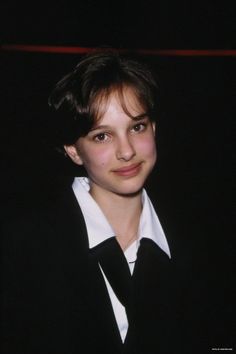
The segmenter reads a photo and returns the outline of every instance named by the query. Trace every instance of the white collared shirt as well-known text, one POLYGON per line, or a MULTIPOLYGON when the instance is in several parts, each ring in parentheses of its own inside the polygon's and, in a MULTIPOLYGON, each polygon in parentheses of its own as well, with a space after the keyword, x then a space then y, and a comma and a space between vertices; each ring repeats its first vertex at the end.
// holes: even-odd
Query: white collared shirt
MULTIPOLYGON (((116 236, 111 226, 99 206, 90 194, 89 192, 90 188, 88 178, 84 177, 75 177, 72 187, 83 214, 87 229, 89 245, 90 249, 109 238, 116 236)), ((144 188, 142 194, 142 204, 143 206, 139 224, 138 235, 137 240, 130 245, 125 251, 124 254, 127 260, 131 273, 133 272, 134 267, 141 238, 145 237, 152 240, 171 258, 169 247, 163 230, 157 215, 149 198, 144 188)), ((101 267, 100 268, 105 281, 112 305, 117 324, 119 329, 122 340, 124 342, 128 327, 128 322, 125 309, 116 296, 105 275, 101 267)))

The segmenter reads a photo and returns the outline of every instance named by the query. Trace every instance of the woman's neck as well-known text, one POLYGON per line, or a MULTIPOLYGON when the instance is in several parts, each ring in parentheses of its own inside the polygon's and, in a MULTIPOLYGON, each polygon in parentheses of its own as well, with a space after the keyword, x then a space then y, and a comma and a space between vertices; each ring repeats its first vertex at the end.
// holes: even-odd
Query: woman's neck
POLYGON ((142 212, 142 208, 141 191, 135 194, 131 195, 119 195, 112 193, 96 193, 96 190, 91 189, 91 194, 98 204, 102 210, 108 221, 112 227, 115 233, 118 242, 124 251, 137 237, 138 230, 141 212, 142 212))

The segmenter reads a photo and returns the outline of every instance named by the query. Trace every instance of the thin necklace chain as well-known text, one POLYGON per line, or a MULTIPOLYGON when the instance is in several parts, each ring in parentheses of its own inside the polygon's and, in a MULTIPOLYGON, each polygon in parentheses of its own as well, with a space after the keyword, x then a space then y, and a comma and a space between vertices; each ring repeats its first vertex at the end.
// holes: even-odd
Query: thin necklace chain
MULTIPOLYGON (((124 251, 129 247, 133 240, 137 239, 137 234, 136 232, 133 236, 132 234, 132 238, 131 236, 128 241, 123 245, 122 246, 123 251, 124 251)), ((118 236, 116 236, 116 237, 118 241, 118 236)), ((121 244, 119 241, 118 242, 121 244)))

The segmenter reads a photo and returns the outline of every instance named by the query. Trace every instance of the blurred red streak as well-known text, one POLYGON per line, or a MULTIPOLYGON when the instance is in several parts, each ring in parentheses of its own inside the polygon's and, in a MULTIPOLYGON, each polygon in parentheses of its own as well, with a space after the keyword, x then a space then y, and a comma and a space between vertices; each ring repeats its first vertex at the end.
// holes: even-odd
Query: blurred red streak
MULTIPOLYGON (((135 53, 143 55, 164 56, 186 56, 195 57, 199 56, 214 57, 223 57, 236 56, 236 50, 232 49, 226 50, 228 49, 197 50, 199 49, 130 49, 108 48, 100 48, 103 50, 109 50, 113 49, 119 52, 125 53, 135 53)), ((34 52, 52 53, 67 54, 84 54, 98 50, 99 48, 86 47, 68 46, 59 46, 37 45, 32 45, 10 44, 1 45, 1 49, 4 51, 34 52)))

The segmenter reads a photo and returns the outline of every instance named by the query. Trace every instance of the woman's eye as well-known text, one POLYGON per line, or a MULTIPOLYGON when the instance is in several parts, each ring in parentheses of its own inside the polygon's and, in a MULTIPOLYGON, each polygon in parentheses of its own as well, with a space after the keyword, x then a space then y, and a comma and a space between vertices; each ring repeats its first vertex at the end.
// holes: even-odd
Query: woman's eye
POLYGON ((93 138, 95 142, 104 142, 108 140, 108 138, 107 134, 103 133, 99 133, 101 134, 98 134, 93 138))
POLYGON ((146 127, 147 126, 143 123, 138 123, 140 124, 137 124, 131 129, 135 132, 139 132, 143 131, 146 127))

